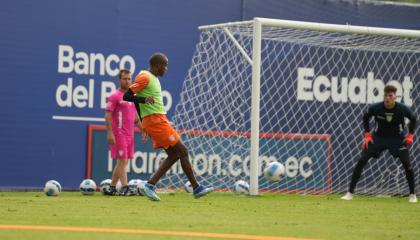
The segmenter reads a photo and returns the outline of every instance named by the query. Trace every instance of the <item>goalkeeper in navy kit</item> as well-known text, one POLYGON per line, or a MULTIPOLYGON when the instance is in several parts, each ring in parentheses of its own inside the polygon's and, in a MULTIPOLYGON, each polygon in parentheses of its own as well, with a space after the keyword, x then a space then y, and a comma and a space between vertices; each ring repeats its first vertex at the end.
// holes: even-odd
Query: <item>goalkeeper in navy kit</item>
POLYGON ((363 150, 362 154, 355 167, 352 176, 349 191, 340 199, 347 200, 352 200, 356 185, 368 160, 372 158, 378 158, 381 152, 388 150, 393 157, 398 157, 404 167, 410 193, 409 198, 409 203, 416 203, 417 199, 415 193, 415 179, 414 172, 411 165, 409 157, 409 148, 413 143, 413 137, 416 125, 416 117, 412 111, 405 105, 396 101, 396 95, 397 87, 390 85, 386 85, 384 89, 384 101, 371 105, 363 117, 364 130, 365 130, 363 145, 362 146, 363 150), (369 121, 372 116, 375 120, 375 128, 372 134, 370 132, 369 121), (405 117, 410 120, 408 127, 408 134, 404 135, 405 117))

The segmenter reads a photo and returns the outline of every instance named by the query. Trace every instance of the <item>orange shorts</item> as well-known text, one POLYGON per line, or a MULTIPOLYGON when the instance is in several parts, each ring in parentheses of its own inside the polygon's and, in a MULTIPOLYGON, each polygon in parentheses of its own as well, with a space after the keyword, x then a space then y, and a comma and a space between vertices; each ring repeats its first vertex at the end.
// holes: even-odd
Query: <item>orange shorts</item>
POLYGON ((153 114, 147 116, 143 118, 142 123, 142 127, 145 132, 148 133, 152 140, 154 148, 158 148, 162 147, 166 149, 170 146, 174 146, 180 139, 179 135, 171 125, 167 119, 166 115, 162 114, 153 114))

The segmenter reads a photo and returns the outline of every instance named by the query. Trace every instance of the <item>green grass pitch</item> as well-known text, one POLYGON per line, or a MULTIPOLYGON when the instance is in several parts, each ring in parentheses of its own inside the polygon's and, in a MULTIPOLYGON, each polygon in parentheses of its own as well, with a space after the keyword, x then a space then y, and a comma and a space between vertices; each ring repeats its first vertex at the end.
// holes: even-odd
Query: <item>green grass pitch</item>
MULTIPOLYGON (((420 239, 420 204, 409 204, 406 198, 385 198, 358 196, 352 201, 341 201, 338 195, 300 195, 265 193, 257 197, 239 196, 228 193, 213 193, 201 199, 195 199, 189 194, 182 192, 171 194, 160 194, 162 202, 151 202, 145 197, 134 196, 128 197, 109 197, 96 193, 92 196, 83 196, 77 192, 65 192, 56 197, 48 197, 40 192, 0 192, 0 227, 6 225, 54 226, 152 230, 165 231, 255 235, 312 239, 420 239)), ((158 234, 85 232, 41 230, 0 229, 0 239, 16 240, 21 239, 42 240, 57 239, 61 240, 74 239, 104 240, 109 239, 127 240, 136 239, 218 239, 202 236, 182 236, 158 234)))

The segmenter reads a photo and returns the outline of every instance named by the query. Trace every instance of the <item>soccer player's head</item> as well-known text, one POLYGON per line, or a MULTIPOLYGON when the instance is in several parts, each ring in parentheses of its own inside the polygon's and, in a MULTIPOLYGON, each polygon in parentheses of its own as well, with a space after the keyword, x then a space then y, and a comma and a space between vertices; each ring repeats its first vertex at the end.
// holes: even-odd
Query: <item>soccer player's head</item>
POLYGON ((396 95, 397 89, 395 86, 388 84, 387 84, 384 89, 384 101, 385 107, 389 108, 393 108, 395 104, 396 99, 396 95))
POLYGON ((121 69, 118 74, 120 85, 121 90, 125 91, 128 90, 129 87, 131 83, 131 72, 129 70, 125 69, 121 69))
POLYGON ((150 66, 150 70, 157 76, 163 76, 167 70, 168 63, 168 59, 166 55, 162 53, 154 53, 150 58, 149 62, 150 66))

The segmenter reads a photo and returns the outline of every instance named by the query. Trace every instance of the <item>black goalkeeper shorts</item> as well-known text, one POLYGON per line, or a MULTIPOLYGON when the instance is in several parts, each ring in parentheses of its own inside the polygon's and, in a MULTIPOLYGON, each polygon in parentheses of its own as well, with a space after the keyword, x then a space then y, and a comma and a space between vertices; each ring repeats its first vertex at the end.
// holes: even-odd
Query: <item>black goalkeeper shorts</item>
POLYGON ((401 152, 405 151, 409 151, 408 150, 407 146, 403 143, 404 139, 404 137, 380 137, 373 135, 373 143, 369 144, 368 149, 363 151, 363 153, 373 157, 378 158, 380 154, 381 153, 385 150, 388 150, 393 157, 399 157, 401 152))

